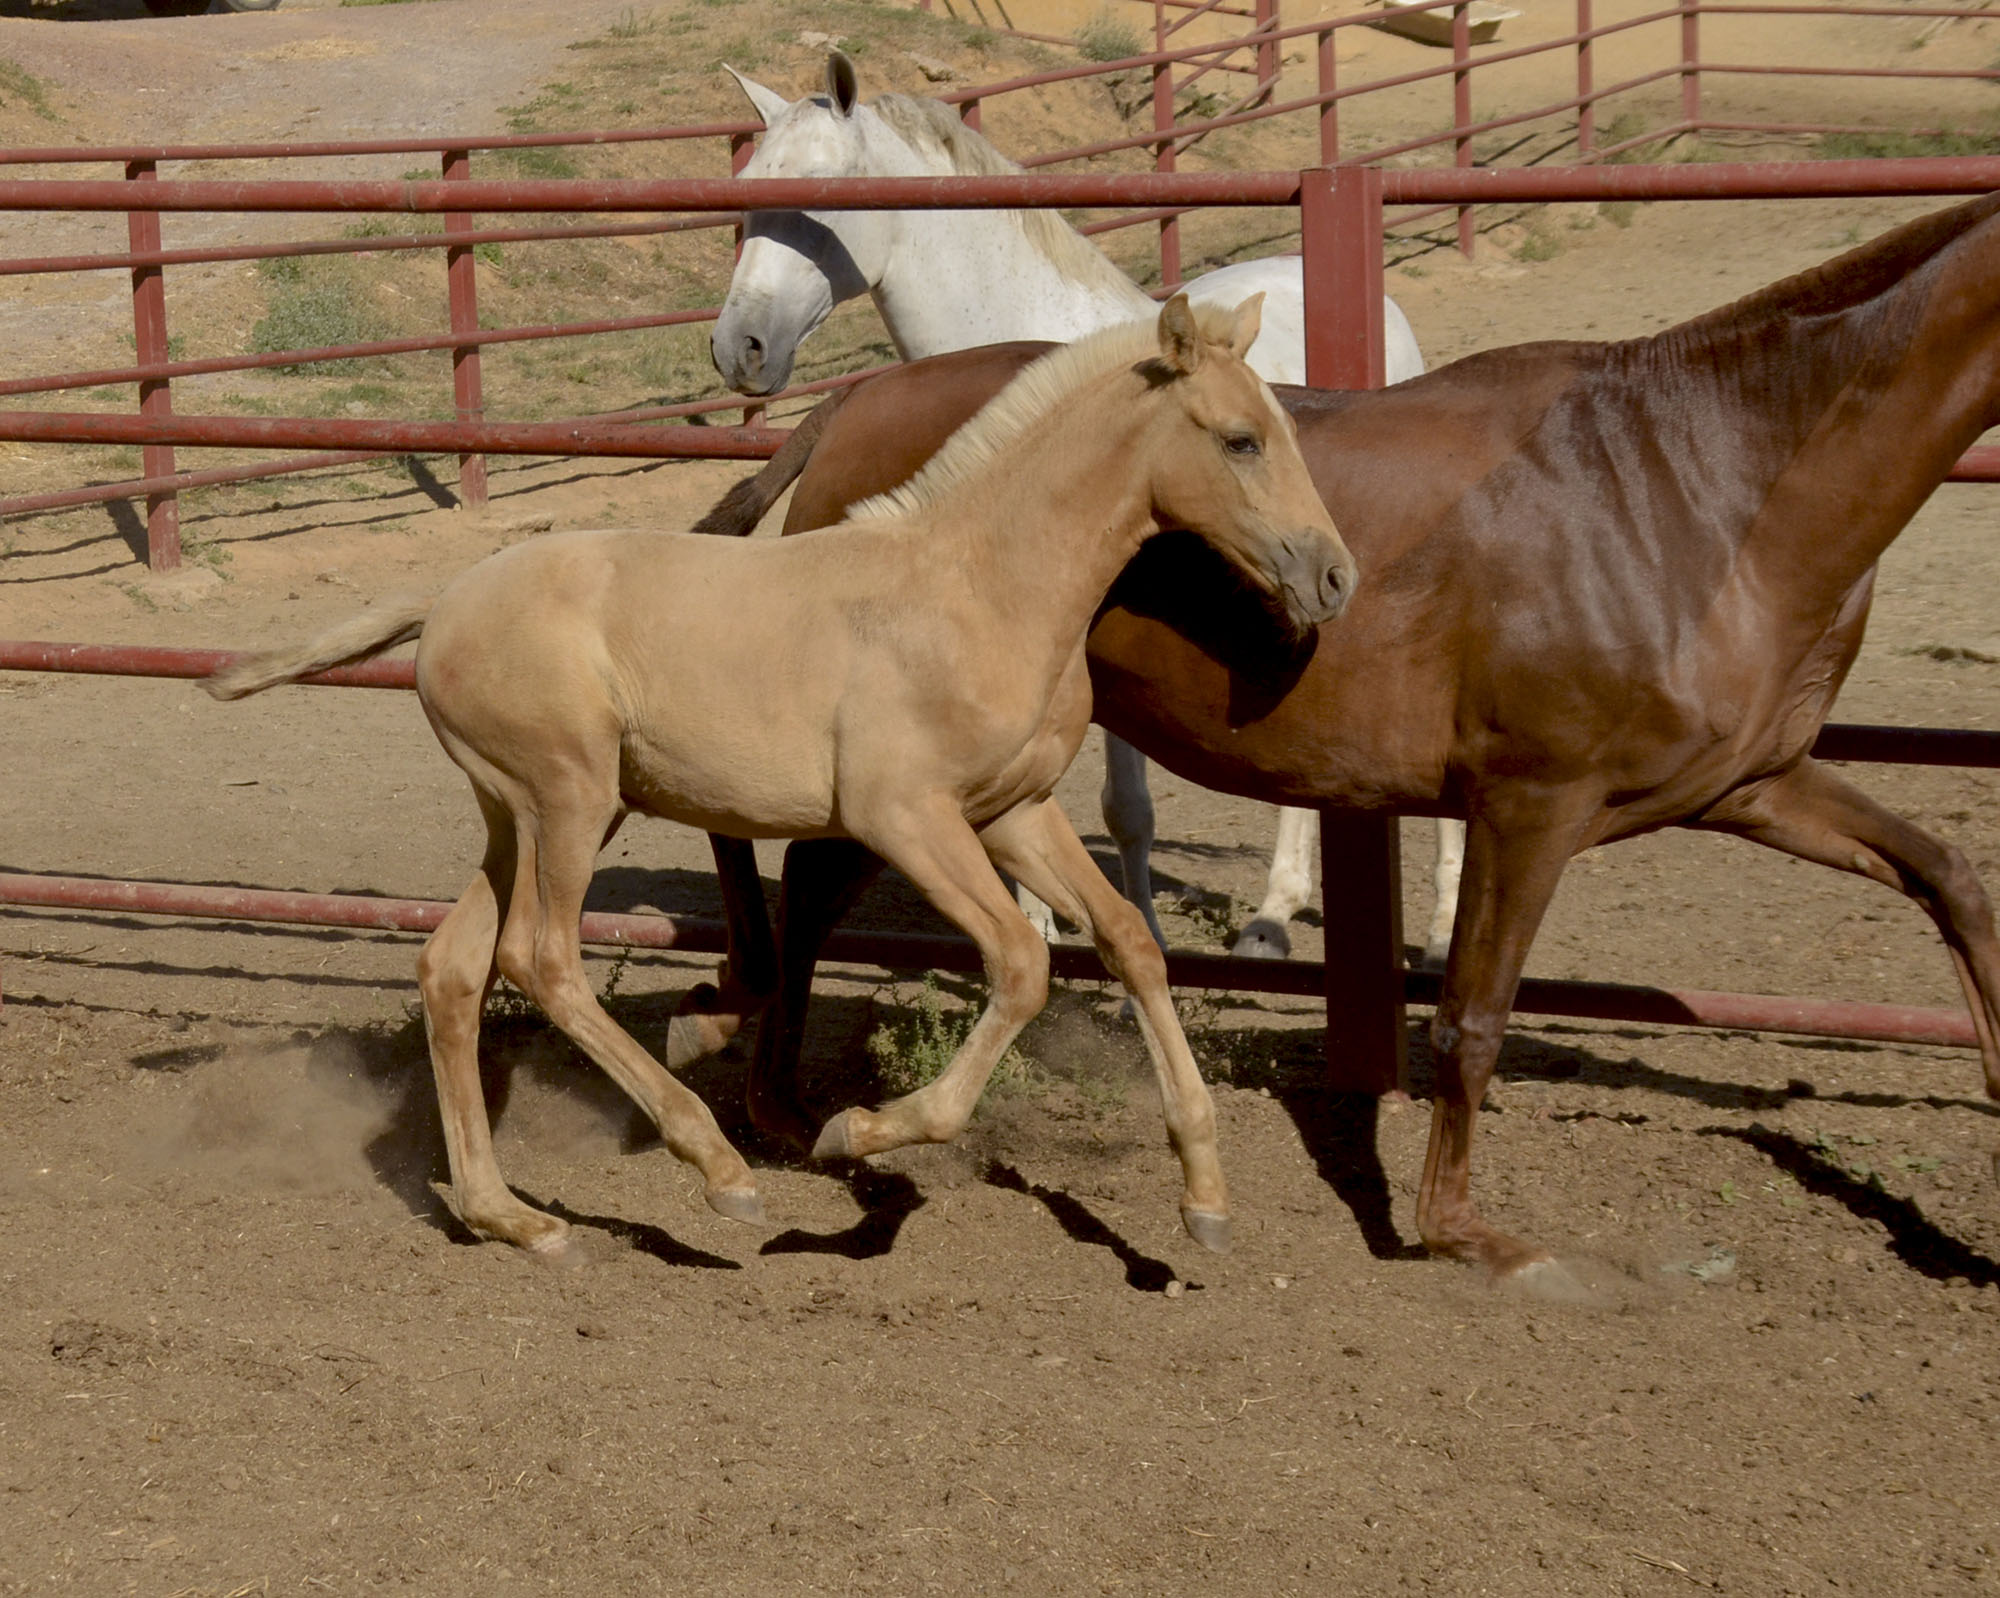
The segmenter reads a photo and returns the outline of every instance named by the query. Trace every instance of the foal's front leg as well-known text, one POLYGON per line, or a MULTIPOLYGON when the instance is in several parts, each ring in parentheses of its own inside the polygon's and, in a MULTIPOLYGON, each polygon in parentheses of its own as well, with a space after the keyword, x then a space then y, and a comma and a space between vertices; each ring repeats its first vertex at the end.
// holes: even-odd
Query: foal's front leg
POLYGON ((899 869, 938 909, 971 937, 981 951, 988 984, 987 1003, 971 1032, 942 1073, 926 1085, 875 1110, 850 1108, 828 1120, 813 1149, 816 1158, 861 1157, 914 1143, 949 1141, 965 1128, 995 1065, 1020 1031, 1046 1003, 1049 962, 1048 946, 1022 915, 982 848, 980 839, 951 802, 941 797, 901 807, 887 816, 849 819, 867 846, 899 869))
POLYGON ((1133 905, 1115 893, 1081 844, 1065 814, 1052 800, 1014 810, 986 828, 981 837, 994 861, 1035 890, 1092 937, 1107 966, 1130 994, 1159 1084, 1170 1141, 1182 1165, 1185 1185, 1180 1210, 1190 1236, 1212 1250, 1226 1252, 1229 1240, 1228 1198, 1217 1151, 1214 1106, 1187 1044, 1167 987, 1165 959, 1133 905))

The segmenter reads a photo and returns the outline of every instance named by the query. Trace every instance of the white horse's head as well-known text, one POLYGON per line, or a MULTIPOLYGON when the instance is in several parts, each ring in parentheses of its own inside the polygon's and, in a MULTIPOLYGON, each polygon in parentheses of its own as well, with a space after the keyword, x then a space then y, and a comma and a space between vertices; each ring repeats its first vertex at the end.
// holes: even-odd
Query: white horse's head
MULTIPOLYGON (((836 304, 869 291, 880 281, 894 246, 895 213, 764 211, 747 214, 741 254, 710 343, 715 368, 732 388, 749 395, 774 393, 788 381, 799 343, 821 324, 836 304)), ((847 57, 835 51, 829 56, 826 92, 793 102, 728 67, 766 126, 764 136, 743 177, 827 178, 923 175, 932 169, 870 108, 859 103, 854 67, 847 57)))

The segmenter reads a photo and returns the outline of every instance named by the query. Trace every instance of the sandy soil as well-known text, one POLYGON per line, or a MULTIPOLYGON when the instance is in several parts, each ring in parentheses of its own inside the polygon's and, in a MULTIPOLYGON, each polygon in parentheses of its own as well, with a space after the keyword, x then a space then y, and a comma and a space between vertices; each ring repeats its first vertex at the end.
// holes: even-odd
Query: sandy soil
MULTIPOLYGON (((246 1598, 249 1593, 1220 1593, 1945 1594, 2000 1586, 2000 1204, 1988 1166, 1997 1122, 1970 1054, 1629 1027, 1522 1023, 1482 1126, 1481 1191, 1497 1220, 1558 1249, 1590 1290, 1584 1303, 1527 1301, 1415 1256, 1412 1201, 1428 1116, 1331 1099, 1317 1088, 1315 1006, 1188 1003, 1196 1050, 1215 1078, 1240 1242, 1220 1260, 1185 1241, 1143 1058, 1111 995, 1075 989, 1025 1039, 1040 1079, 988 1103, 962 1146, 905 1153, 842 1176, 759 1155, 775 1233, 726 1224, 607 1086, 537 1020, 504 1007, 489 1025, 502 1161, 522 1192, 580 1227, 589 1262, 561 1273, 467 1242, 436 1197, 445 1166, 413 1002, 414 939, 129 917, 7 912, 0 933, 0 1591, 246 1598)), ((450 897, 477 854, 477 818, 407 695, 305 690, 219 707, 183 684, 21 677, 0 683, 8 739, 0 867, 450 897)), ((123 508, 0 526, 0 635, 234 645, 281 639, 549 527, 685 521, 732 477, 729 467, 497 463, 489 511, 453 509, 448 468, 381 470, 194 502, 188 528, 208 557, 168 580, 144 576, 137 519, 123 508)), ((1738 844, 1675 833, 1576 861, 1530 964, 1532 973, 1953 1005, 1956 985, 1927 922, 1895 895, 1738 844)), ((1524 338, 1646 332, 1823 258, 1923 207, 1821 203, 1554 214, 1552 259, 1419 257, 1391 278, 1434 359, 1524 338)), ((1885 560, 1874 628, 1838 713, 1845 720, 2000 726, 2000 566, 1988 490, 1945 488, 1885 560)), ((1267 812, 1162 781, 1161 905, 1177 943, 1212 941, 1260 888, 1267 812)), ((5 24, 0 41, 108 129, 124 90, 64 80, 52 61, 95 29, 378 28, 382 70, 405 70, 401 26, 450 45, 457 4, 157 23, 5 24)), ((875 1089, 863 1039, 907 1008, 911 987, 849 969, 822 984, 808 1054, 825 1108, 875 1089)), ((662 824, 621 833, 597 885, 602 905, 708 911, 715 903, 700 839, 662 824)), ((1991 882, 2000 856, 2000 794, 1979 772, 1863 770, 1871 791, 1962 844, 1991 882)), ((617 1014, 650 1042, 702 960, 591 960, 617 1014)), ((551 41, 466 94, 508 104, 571 29, 603 29, 619 7, 482 1, 482 15, 548 15, 551 41)), ((692 1077, 736 1130, 741 1057, 730 1053, 692 1077)), ((1064 793, 1100 850, 1091 752, 1064 793)), ((1410 917, 1423 913, 1425 827, 1407 836, 1410 917)), ((923 915, 891 885, 862 914, 895 925, 923 915)))

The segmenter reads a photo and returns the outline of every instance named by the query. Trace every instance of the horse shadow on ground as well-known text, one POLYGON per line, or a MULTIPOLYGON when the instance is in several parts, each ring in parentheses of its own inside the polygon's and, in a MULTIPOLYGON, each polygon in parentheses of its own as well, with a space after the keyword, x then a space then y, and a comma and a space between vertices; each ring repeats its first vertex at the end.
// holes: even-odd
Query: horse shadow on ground
MULTIPOLYGON (((1401 1236, 1393 1220, 1389 1183, 1377 1149, 1383 1102, 1371 1095, 1335 1093, 1324 1088, 1323 1034, 1317 1029, 1279 1033, 1255 1028, 1208 1030, 1196 1039, 1197 1050, 1219 1079, 1271 1092, 1291 1117, 1321 1177, 1351 1212, 1370 1255, 1385 1260, 1421 1257, 1426 1250, 1401 1236)), ((1561 1082, 1617 1090, 1644 1089, 1727 1111, 1770 1110, 1800 1097, 1883 1109, 1921 1103, 2000 1117, 2000 1108, 1987 1100, 1879 1092, 1818 1093, 1809 1080, 1794 1076, 1782 1090, 1709 1080, 1659 1068, 1633 1056, 1618 1058, 1563 1038, 1570 1029, 1542 1027, 1534 1035, 1510 1034, 1503 1047, 1495 1082, 1561 1082)), ((1964 1278, 1977 1285, 2000 1281, 2000 1264, 1944 1231, 1914 1203, 1839 1167, 1817 1145, 1755 1123, 1748 1127, 1698 1127, 1696 1136, 1731 1138, 1755 1149, 1810 1192, 1886 1229, 1892 1251, 1909 1268, 1938 1281, 1964 1278)), ((1409 1092, 1421 1101, 1434 1093, 1435 1060, 1423 1028, 1416 1027, 1410 1038, 1409 1092)), ((1824 1039, 1767 1039, 1763 1041, 1805 1053, 1868 1053, 1871 1046, 1824 1039)), ((1652 1030, 1575 1031, 1573 1037, 1599 1043, 1664 1036, 1652 1030)))

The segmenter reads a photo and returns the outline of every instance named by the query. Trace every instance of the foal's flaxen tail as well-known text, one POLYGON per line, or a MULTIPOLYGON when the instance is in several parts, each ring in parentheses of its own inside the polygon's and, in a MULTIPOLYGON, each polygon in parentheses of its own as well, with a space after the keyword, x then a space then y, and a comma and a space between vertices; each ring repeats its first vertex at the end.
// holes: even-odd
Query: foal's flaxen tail
POLYGON ((390 599, 324 631, 304 644, 254 654, 203 679, 203 687, 218 700, 234 700, 338 666, 364 660, 419 636, 434 599, 390 599))
POLYGON ((805 467, 820 436, 851 389, 840 389, 823 401, 792 430, 788 439, 760 472, 735 484, 690 530, 700 534, 741 537, 749 535, 805 467))

